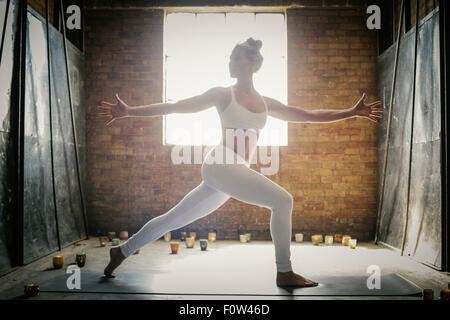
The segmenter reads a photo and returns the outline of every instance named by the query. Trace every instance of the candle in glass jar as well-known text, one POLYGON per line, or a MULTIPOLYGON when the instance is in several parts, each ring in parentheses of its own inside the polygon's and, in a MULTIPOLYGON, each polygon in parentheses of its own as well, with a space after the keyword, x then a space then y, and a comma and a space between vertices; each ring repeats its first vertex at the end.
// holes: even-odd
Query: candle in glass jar
POLYGON ((116 233, 114 232, 108 232, 108 237, 111 242, 113 238, 115 238, 116 233))
POLYGON ((303 234, 301 233, 296 233, 295 236, 295 241, 298 242, 303 242, 303 234))
POLYGON ((170 241, 170 246, 172 254, 177 254, 179 246, 179 242, 177 241, 172 241, 171 243, 170 241))
POLYGON ((181 232, 180 235, 180 239, 181 241, 185 241, 186 237, 186 232, 181 232))
POLYGON ((57 255, 53 257, 53 264, 54 268, 58 269, 63 267, 64 263, 64 259, 63 256, 59 255, 57 255))
POLYGON ((118 238, 113 238, 112 241, 112 245, 114 246, 118 246, 120 243, 120 239, 118 238))
POLYGON ((86 259, 86 254, 84 253, 77 253, 76 256, 76 262, 78 266, 79 267, 83 267, 85 265, 86 259))
POLYGON ((342 243, 342 234, 335 234, 334 237, 334 242, 338 243, 342 243))
POLYGON ((333 243, 333 236, 331 235, 326 235, 325 238, 325 244, 329 246, 331 246, 333 243))
POLYGON ((312 235, 312 241, 313 245, 319 245, 319 244, 321 241, 322 235, 312 235))
POLYGON ((107 243, 107 237, 101 236, 100 238, 99 236, 99 241, 100 247, 105 247, 107 243))
POLYGON ((127 240, 128 238, 128 231, 121 231, 119 235, 119 239, 122 240, 127 240))
POLYGON ((196 237, 196 232, 190 232, 189 237, 194 239, 195 241, 196 237))
POLYGON ((171 232, 166 232, 168 233, 164 234, 164 240, 168 242, 169 241, 171 240, 171 232))
POLYGON ((243 234, 241 234, 240 237, 240 242, 242 243, 246 243, 248 238, 247 239, 247 235, 243 234))
POLYGON ((200 239, 200 243, 201 251, 206 251, 207 247, 208 240, 206 239, 200 239))
POLYGON ((195 238, 189 237, 187 238, 186 239, 186 247, 189 248, 193 248, 195 243, 195 238))
POLYGON ((208 234, 208 241, 215 241, 216 239, 216 234, 215 232, 211 232, 209 233, 208 234))
POLYGON ((350 239, 349 241, 349 245, 351 249, 355 249, 356 248, 357 240, 358 239, 350 239))
POLYGON ((423 289, 423 300, 434 300, 434 290, 432 289, 423 289))
POLYGON ((34 283, 29 283, 31 284, 25 284, 24 287, 24 293, 25 297, 32 297, 37 295, 39 291, 39 287, 38 285, 34 283))
POLYGON ((245 234, 247 237, 247 241, 251 241, 251 233, 247 233, 245 234))
POLYGON ((349 242, 351 238, 349 235, 344 235, 342 239, 342 243, 344 246, 348 246, 349 244, 349 242))

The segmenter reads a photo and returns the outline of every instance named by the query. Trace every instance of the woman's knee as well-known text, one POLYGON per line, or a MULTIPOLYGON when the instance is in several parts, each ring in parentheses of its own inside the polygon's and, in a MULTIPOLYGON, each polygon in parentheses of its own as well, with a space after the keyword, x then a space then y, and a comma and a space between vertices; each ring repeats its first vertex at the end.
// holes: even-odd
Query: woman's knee
POLYGON ((283 189, 278 193, 275 199, 275 201, 272 207, 279 208, 281 208, 287 211, 291 212, 293 208, 294 203, 294 199, 292 195, 290 193, 283 189))

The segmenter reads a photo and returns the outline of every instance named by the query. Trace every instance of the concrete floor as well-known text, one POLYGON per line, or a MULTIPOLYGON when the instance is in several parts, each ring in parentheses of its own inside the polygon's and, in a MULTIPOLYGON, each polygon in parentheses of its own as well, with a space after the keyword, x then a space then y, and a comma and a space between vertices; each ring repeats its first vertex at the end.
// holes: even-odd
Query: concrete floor
MULTIPOLYGON (((200 251, 198 239, 194 249, 187 249, 182 241, 178 255, 170 254, 169 244, 163 240, 158 240, 142 248, 139 254, 130 257, 115 271, 120 272, 149 274, 168 267, 179 268, 181 273, 188 275, 193 268, 204 268, 214 280, 216 276, 222 281, 227 276, 244 278, 250 276, 257 281, 275 284, 276 270, 274 260, 274 248, 271 241, 253 241, 244 244, 237 241, 218 241, 209 244, 207 253, 200 251)), ((314 246, 309 242, 300 243, 292 242, 291 249, 291 257, 294 271, 314 280, 314 275, 368 275, 366 270, 369 265, 379 265, 382 274, 397 273, 421 288, 434 288, 435 299, 438 299, 440 290, 447 287, 450 277, 447 273, 437 271, 407 257, 403 257, 393 250, 370 243, 359 243, 355 250, 336 244, 332 246, 314 246)), ((49 279, 65 273, 67 266, 75 262, 75 254, 83 250, 87 255, 87 263, 80 271, 85 272, 102 272, 108 261, 110 244, 102 249, 98 244, 98 238, 94 237, 63 249, 60 254, 64 256, 66 264, 63 269, 53 270, 52 258, 55 253, 40 259, 26 266, 21 267, 0 278, 0 299, 20 299, 23 294, 23 284, 31 282, 42 284, 49 279)), ((180 295, 77 293, 56 293, 40 292, 38 296, 29 299, 38 300, 97 300, 126 299, 139 300, 143 299, 156 300, 213 300, 217 299, 250 300, 299 300, 384 299, 417 300, 421 297, 389 297, 303 296, 266 296, 180 295)))

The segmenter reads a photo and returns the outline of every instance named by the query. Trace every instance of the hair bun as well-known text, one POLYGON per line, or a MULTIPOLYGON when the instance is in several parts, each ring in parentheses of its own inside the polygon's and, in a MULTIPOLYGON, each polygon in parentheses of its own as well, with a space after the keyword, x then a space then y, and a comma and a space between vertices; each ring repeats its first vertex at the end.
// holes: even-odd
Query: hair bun
POLYGON ((247 42, 249 45, 254 47, 258 49, 256 50, 260 50, 262 46, 262 41, 260 40, 256 40, 251 37, 247 39, 247 42))

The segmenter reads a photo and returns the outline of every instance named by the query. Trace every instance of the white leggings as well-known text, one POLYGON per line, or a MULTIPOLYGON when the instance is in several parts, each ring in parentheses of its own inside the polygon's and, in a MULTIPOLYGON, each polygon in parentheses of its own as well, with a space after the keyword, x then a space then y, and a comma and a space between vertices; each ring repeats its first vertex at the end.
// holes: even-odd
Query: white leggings
MULTIPOLYGON (((275 256, 277 271, 282 272, 292 271, 290 256, 290 245, 292 233, 291 226, 293 203, 293 196, 283 188, 262 174, 250 168, 249 163, 242 164, 238 163, 228 164, 207 164, 203 162, 201 170, 203 181, 185 196, 173 207, 165 213, 150 220, 135 234, 119 247, 125 257, 127 257, 146 244, 162 237, 165 233, 182 227, 192 222, 208 215, 220 207, 231 197, 249 204, 265 207, 271 210, 270 231, 275 248, 275 256)), ((211 156, 211 152, 219 147, 225 147, 218 145, 209 152, 205 159, 211 156)))

